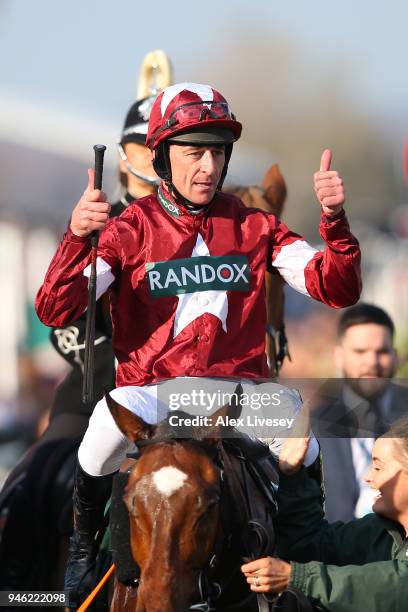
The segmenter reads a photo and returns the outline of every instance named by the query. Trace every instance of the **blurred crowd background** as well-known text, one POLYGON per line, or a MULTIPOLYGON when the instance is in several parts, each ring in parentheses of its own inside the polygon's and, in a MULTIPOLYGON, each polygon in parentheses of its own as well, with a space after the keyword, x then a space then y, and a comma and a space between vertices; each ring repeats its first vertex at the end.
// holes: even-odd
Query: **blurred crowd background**
MULTIPOLYGON (((304 235, 315 247, 321 242, 317 231, 319 211, 312 189, 312 175, 318 169, 321 153, 326 146, 334 151, 334 165, 345 179, 348 217, 362 247, 364 288, 362 298, 386 309, 396 322, 401 378, 408 372, 408 176, 407 147, 408 83, 406 76, 408 5, 402 0, 394 0, 392 7, 348 0, 332 8, 321 0, 310 3, 277 3, 272 0, 189 2, 185 0, 144 4, 130 0, 114 3, 107 0, 61 3, 44 0, 28 3, 21 0, 0 0, 0 280, 1 292, 0 351, 0 480, 45 425, 53 393, 67 366, 49 343, 49 332, 36 318, 33 302, 47 266, 67 224, 72 207, 87 184, 86 169, 92 162, 92 145, 100 141, 108 146, 104 186, 112 202, 117 196, 116 144, 128 106, 135 100, 139 65, 147 51, 161 47, 172 59, 175 81, 208 82, 224 92, 245 129, 233 155, 227 182, 234 184, 258 184, 269 166, 278 163, 289 187, 284 219, 290 227, 304 235)), ((295 378, 336 376, 331 358, 337 313, 287 289, 286 316, 292 362, 284 364, 283 375, 295 378)))

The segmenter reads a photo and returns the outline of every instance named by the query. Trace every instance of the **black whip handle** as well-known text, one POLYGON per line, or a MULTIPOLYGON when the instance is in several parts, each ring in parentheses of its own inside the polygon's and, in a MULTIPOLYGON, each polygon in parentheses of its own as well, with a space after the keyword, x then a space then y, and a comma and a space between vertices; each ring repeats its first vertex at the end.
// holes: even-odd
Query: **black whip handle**
MULTIPOLYGON (((96 289, 97 273, 96 268, 99 231, 93 231, 91 235, 91 243, 92 247, 91 254, 91 266, 88 290, 88 303, 86 321, 85 344, 84 367, 82 398, 84 404, 92 403, 94 399, 93 385, 94 371, 94 353, 95 331, 96 303, 96 289)), ((105 145, 98 144, 93 147, 95 154, 95 174, 94 189, 102 189, 103 168, 104 154, 106 149, 105 145)))

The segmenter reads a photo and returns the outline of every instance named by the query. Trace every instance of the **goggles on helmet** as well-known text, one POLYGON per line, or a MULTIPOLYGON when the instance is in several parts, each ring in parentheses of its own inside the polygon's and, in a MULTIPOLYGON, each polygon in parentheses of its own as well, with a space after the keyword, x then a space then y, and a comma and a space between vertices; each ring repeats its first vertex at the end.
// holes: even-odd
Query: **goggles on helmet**
POLYGON ((217 101, 196 101, 183 104, 174 110, 171 114, 168 120, 169 127, 177 123, 183 123, 186 121, 204 121, 207 117, 213 119, 230 119, 235 120, 235 116, 231 113, 227 102, 217 101))
POLYGON ((183 104, 176 108, 170 115, 166 122, 151 136, 154 141, 163 131, 175 129, 179 126, 195 126, 207 120, 217 120, 236 121, 235 115, 230 110, 227 102, 217 101, 196 101, 183 104))

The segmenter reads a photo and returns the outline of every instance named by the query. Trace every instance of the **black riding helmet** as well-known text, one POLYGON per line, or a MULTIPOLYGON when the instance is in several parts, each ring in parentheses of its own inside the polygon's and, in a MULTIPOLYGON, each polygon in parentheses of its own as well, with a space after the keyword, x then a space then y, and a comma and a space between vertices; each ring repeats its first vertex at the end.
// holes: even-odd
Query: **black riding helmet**
POLYGON ((157 96, 148 96, 137 101, 131 106, 126 116, 121 137, 117 142, 118 153, 125 164, 128 171, 133 175, 149 184, 157 185, 161 182, 157 177, 147 176, 138 171, 129 161, 124 148, 124 144, 132 142, 146 146, 146 137, 151 109, 157 96))

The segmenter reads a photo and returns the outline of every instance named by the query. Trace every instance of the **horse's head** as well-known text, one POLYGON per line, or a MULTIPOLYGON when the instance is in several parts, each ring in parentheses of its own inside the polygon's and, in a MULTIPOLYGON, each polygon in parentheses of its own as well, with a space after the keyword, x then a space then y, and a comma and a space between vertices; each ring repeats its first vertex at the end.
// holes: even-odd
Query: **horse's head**
POLYGON ((156 425, 149 425, 107 395, 108 406, 119 428, 131 440, 140 445, 140 456, 130 474, 124 500, 129 511, 132 556, 142 572, 137 596, 138 604, 137 610, 144 611, 165 609, 169 612, 184 610, 198 597, 198 579, 200 571, 206 567, 212 553, 219 525, 220 471, 213 459, 217 442, 221 435, 221 427, 216 425, 219 416, 236 417, 237 406, 224 406, 211 416, 208 427, 190 429, 182 439, 176 439, 168 419, 156 425))

